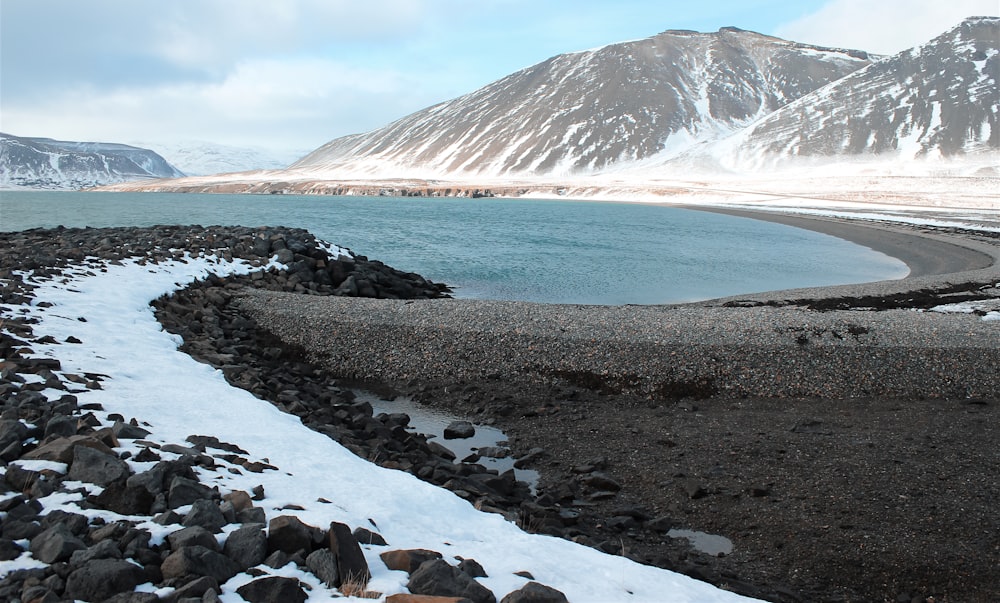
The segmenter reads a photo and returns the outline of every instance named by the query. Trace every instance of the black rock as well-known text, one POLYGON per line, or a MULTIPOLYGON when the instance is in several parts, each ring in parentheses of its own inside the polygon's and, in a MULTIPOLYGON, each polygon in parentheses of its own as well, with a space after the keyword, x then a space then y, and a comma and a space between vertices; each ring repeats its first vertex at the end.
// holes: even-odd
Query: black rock
POLYGON ((250 582, 238 588, 237 593, 244 599, 250 603, 303 603, 308 598, 299 581, 293 578, 277 577, 273 576, 258 579, 250 582))
POLYGON ((264 523, 247 523, 229 534, 223 549, 224 554, 234 561, 242 570, 263 563, 267 555, 267 537, 264 531, 264 523))
POLYGON ((321 549, 311 553, 306 559, 306 564, 310 571, 326 585, 330 587, 337 587, 341 584, 341 580, 336 557, 332 551, 328 549, 321 549))
POLYGON ((191 504, 201 500, 211 499, 215 493, 213 490, 193 479, 180 476, 174 476, 170 483, 167 498, 168 507, 172 509, 191 504))
POLYGON ((217 580, 220 584, 225 582, 238 573, 240 569, 235 562, 224 555, 204 547, 195 545, 183 548, 173 552, 163 561, 161 568, 164 578, 179 578, 187 576, 209 576, 217 580))
POLYGON ((65 596, 74 599, 78 599, 86 601, 102 601, 116 594, 132 591, 137 585, 146 581, 146 575, 143 569, 128 561, 117 559, 95 559, 85 564, 71 573, 66 580, 65 596))
POLYGON ((0 538, 0 561, 7 561, 15 559, 24 551, 17 543, 10 539, 6 538, 0 538))
POLYGON ((82 445, 73 447, 73 459, 67 476, 70 480, 87 482, 96 484, 100 486, 105 486, 113 482, 124 481, 129 475, 129 469, 127 464, 116 456, 82 445))
POLYGON ((475 433, 475 428, 470 421, 454 421, 445 427, 443 434, 445 439, 463 439, 473 437, 475 433))
POLYGON ((122 559, 122 554, 119 548, 115 542, 111 540, 103 540, 92 546, 86 549, 74 551, 69 560, 70 566, 76 568, 80 567, 94 560, 101 559, 122 559))
POLYGON ((365 585, 372 578, 364 555, 357 540, 348 526, 337 522, 332 522, 328 531, 329 548, 336 558, 338 570, 341 581, 356 584, 365 585))
POLYGON ((291 554, 301 551, 308 553, 312 550, 312 529, 294 516, 289 515, 277 516, 269 522, 267 539, 268 551, 271 552, 279 550, 291 554))
POLYGON ((218 552, 219 550, 218 542, 212 532, 201 526, 195 525, 181 529, 170 534, 167 537, 171 550, 175 551, 188 546, 202 546, 210 550, 218 552))
POLYGON ((464 597, 476 603, 496 603, 496 598, 494 594, 467 574, 441 559, 425 561, 410 577, 406 587, 413 593, 436 596, 453 597, 464 597))
POLYGON ((553 588, 534 582, 530 582, 521 588, 508 594, 502 598, 500 603, 568 603, 567 597, 561 592, 553 588))
POLYGON ((67 561, 74 551, 82 550, 87 548, 84 542, 74 535, 65 524, 59 523, 36 535, 30 542, 30 550, 33 556, 40 561, 51 564, 57 561, 67 561))
POLYGON ((201 499, 193 502, 191 509, 182 522, 185 527, 199 526, 213 533, 218 533, 228 523, 218 505, 212 499, 201 499))

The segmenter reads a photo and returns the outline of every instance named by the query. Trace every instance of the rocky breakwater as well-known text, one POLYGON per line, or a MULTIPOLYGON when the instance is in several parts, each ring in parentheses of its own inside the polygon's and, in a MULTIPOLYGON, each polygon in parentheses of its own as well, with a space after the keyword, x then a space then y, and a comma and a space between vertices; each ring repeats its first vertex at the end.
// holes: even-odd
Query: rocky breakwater
MULTIPOLYGON (((349 596, 380 597, 365 588, 370 572, 360 546, 387 548, 381 558, 388 568, 409 571, 411 593, 493 602, 497 597, 474 580, 483 570, 472 558, 452 567, 435 551, 393 550, 375 531, 333 522, 326 528, 304 524, 292 513, 267 513, 268 496, 263 487, 222 493, 213 483, 213 475, 262 473, 281 469, 211 435, 192 434, 183 442, 154 442, 143 419, 105 412, 100 403, 81 403, 78 394, 103 388, 104 375, 66 372, 57 359, 35 355, 33 344, 75 345, 72 338, 62 342, 34 334, 31 321, 16 310, 34 302, 31 279, 59 278, 66 267, 85 263, 95 271, 104 263, 139 257, 139 262, 183 261, 187 254, 209 254, 258 262, 276 256, 283 266, 226 281, 212 277, 177 296, 157 301, 162 319, 192 337, 186 344, 195 355, 216 363, 228 377, 291 411, 317 411, 311 423, 360 453, 397 446, 409 456, 395 455, 396 463, 434 480, 480 486, 483 491, 515 493, 520 487, 510 477, 463 469, 421 436, 405 433, 405 416, 371 416, 371 409, 353 403, 350 394, 330 385, 311 386, 308 379, 315 371, 278 346, 255 348, 268 336, 237 316, 226 318, 226 301, 234 289, 249 285, 310 294, 432 297, 446 295, 446 287, 343 252, 335 256, 304 231, 284 229, 157 227, 146 229, 62 229, 1 234, 0 301, 4 304, 0 337, 0 459, 4 473, 0 486, 0 561, 18 560, 18 568, 0 578, 0 599, 14 601, 217 601, 228 580, 244 572, 248 578, 235 591, 247 601, 305 601, 310 586, 293 577, 275 575, 270 569, 292 564, 316 577, 314 582, 349 596), (186 299, 198 300, 199 311, 187 311, 186 299), (318 391, 316 398, 298 395, 302 389, 318 391), (260 365, 237 364, 258 357, 260 365), (289 376, 276 367, 287 364, 289 376)), ((533 582, 504 596, 502 601, 565 601, 560 592, 533 582)), ((388 601, 420 600, 393 594, 388 601)))

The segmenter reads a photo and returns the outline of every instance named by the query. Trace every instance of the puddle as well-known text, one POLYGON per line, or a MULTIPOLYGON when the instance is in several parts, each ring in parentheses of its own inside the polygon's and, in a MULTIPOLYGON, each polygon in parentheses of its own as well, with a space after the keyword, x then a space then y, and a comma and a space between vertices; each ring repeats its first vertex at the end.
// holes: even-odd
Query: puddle
POLYGON ((514 467, 514 459, 508 446, 508 437, 501 431, 491 426, 475 425, 475 433, 471 438, 457 439, 445 439, 443 435, 445 428, 453 422, 462 419, 441 410, 422 405, 403 395, 393 400, 386 400, 374 393, 361 390, 353 390, 357 401, 368 402, 372 407, 375 416, 381 413, 406 413, 410 418, 407 431, 424 434, 455 454, 458 461, 482 450, 498 456, 506 454, 503 458, 481 455, 477 462, 487 468, 496 470, 500 473, 513 469, 517 480, 527 483, 534 494, 539 476, 538 471, 527 469, 518 469, 514 467))
POLYGON ((688 540, 693 548, 698 551, 713 556, 717 556, 721 554, 728 555, 732 553, 733 547, 732 541, 722 536, 710 534, 698 531, 679 529, 672 529, 667 532, 668 536, 674 538, 684 538, 688 540))

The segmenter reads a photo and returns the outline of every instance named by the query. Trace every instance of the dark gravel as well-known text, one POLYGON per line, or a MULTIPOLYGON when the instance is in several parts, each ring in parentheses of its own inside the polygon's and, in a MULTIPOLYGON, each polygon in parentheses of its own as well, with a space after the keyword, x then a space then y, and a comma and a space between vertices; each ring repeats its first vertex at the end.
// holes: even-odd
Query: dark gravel
POLYGON ((477 422, 499 424, 511 437, 516 452, 544 448, 532 463, 542 474, 541 492, 555 493, 595 462, 622 488, 616 495, 592 504, 619 531, 618 552, 665 567, 677 561, 661 559, 667 538, 625 522, 629 513, 661 518, 659 523, 726 536, 734 542, 734 552, 722 557, 690 556, 716 582, 751 583, 777 601, 993 601, 1000 592, 1000 521, 995 511, 1000 500, 1000 451, 996 447, 1000 401, 1000 324, 975 314, 943 314, 906 308, 905 295, 921 300, 917 308, 966 299, 997 300, 997 264, 984 266, 981 254, 996 258, 996 240, 987 235, 937 231, 932 236, 971 250, 967 271, 830 290, 782 292, 675 307, 592 307, 464 300, 406 301, 304 297, 248 290, 233 303, 283 340, 300 346, 335 376, 384 385, 477 422), (873 301, 895 297, 894 309, 873 311, 873 301))

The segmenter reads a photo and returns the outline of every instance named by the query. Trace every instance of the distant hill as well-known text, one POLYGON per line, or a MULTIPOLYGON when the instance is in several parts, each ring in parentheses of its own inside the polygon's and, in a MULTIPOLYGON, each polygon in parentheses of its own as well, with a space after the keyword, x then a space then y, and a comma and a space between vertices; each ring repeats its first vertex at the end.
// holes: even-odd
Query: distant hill
POLYGON ((620 164, 674 155, 696 144, 721 138, 829 83, 868 65, 872 59, 865 52, 813 47, 730 27, 714 33, 670 30, 647 39, 608 45, 597 49, 560 55, 511 75, 472 93, 407 116, 373 132, 334 139, 291 167, 361 177, 407 177, 551 175, 594 173, 620 164))
POLYGON ((29 138, 0 133, 0 185, 52 189, 76 189, 141 179, 160 178, 176 178, 185 175, 151 150, 115 143, 59 141, 46 138, 29 138))
POLYGON ((154 149, 174 166, 189 176, 196 176, 258 170, 268 170, 285 168, 308 154, 309 150, 293 151, 278 151, 260 148, 232 146, 202 141, 189 141, 172 144, 136 142, 137 145, 154 149))

